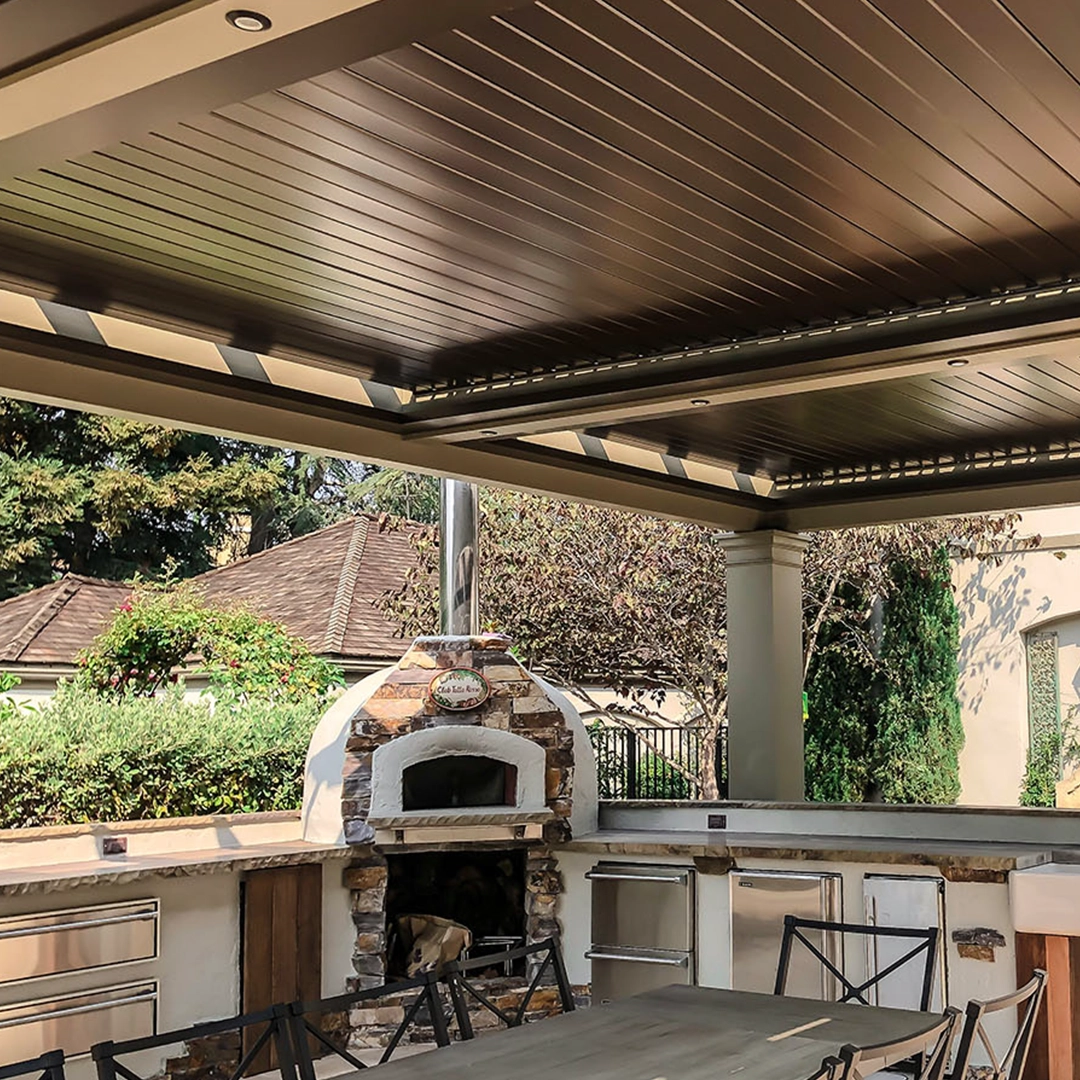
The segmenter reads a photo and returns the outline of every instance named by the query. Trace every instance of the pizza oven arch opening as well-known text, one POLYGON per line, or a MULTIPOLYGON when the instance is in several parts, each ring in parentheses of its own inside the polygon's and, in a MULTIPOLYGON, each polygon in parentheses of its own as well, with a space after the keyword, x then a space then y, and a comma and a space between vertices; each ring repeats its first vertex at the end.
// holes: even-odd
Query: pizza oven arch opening
POLYGON ((510 732, 466 724, 420 730, 396 738, 378 748, 372 756, 371 817, 379 821, 404 815, 423 815, 427 818, 465 813, 499 814, 546 811, 546 755, 543 746, 510 732))
POLYGON ((453 809, 465 807, 516 807, 518 768, 510 762, 478 754, 449 754, 444 756, 417 761, 402 771, 402 810, 406 812, 426 810, 453 809))

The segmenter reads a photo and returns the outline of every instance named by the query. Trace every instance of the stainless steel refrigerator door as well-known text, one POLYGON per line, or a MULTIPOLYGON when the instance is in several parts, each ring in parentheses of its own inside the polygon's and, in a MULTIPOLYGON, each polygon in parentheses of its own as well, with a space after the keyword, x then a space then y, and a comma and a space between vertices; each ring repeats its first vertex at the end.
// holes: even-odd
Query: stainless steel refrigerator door
MULTIPOLYGON (((748 870, 730 872, 731 908, 731 951, 732 985, 735 989, 771 993, 774 987, 786 914, 816 920, 838 921, 842 920, 842 884, 840 875, 748 870)), ((836 980, 808 950, 796 944, 792 951, 786 990, 787 995, 820 1000, 834 1000, 838 995, 836 980)), ((843 940, 839 934, 806 931, 806 936, 817 945, 838 969, 843 970, 843 940)))
POLYGON ((592 962, 592 999, 594 1004, 601 1004, 674 984, 691 985, 695 982, 693 955, 687 952, 671 952, 630 948, 594 947, 586 955, 592 962))
MULTIPOLYGON (((943 1008, 943 989, 946 984, 946 962, 947 950, 945 936, 944 879, 932 876, 867 874, 864 879, 864 898, 866 922, 873 925, 918 928, 937 927, 939 931, 938 948, 930 1010, 939 1013, 943 1008)), ((871 988, 870 1003, 888 1007, 916 1009, 919 1005, 925 966, 922 955, 884 978, 878 986, 871 988)), ((867 968, 870 975, 887 967, 909 951, 917 943, 908 938, 867 938, 867 968)))
POLYGON ((694 869, 670 866, 647 866, 639 864, 600 863, 586 875, 592 882, 592 946, 623 946, 679 953, 691 952, 694 947, 694 869))

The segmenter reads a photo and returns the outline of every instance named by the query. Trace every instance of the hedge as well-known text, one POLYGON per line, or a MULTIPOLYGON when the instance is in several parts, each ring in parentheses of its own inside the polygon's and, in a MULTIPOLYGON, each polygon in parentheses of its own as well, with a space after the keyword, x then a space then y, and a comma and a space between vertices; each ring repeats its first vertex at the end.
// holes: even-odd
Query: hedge
POLYGON ((300 807, 304 766, 309 740, 326 704, 314 699, 302 703, 253 701, 217 707, 208 698, 185 702, 181 686, 155 698, 130 696, 110 700, 71 684, 63 684, 51 702, 42 706, 15 706, 0 699, 0 828, 291 809, 300 807))

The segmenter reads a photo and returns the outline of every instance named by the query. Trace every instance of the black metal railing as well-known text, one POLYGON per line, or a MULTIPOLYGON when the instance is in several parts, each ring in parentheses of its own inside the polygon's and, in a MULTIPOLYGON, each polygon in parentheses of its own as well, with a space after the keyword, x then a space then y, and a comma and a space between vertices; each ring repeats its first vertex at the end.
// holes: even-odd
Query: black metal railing
POLYGON ((596 723, 588 729, 598 767, 599 794, 601 799, 695 800, 703 797, 701 778, 704 752, 714 752, 719 798, 727 797, 726 728, 715 741, 709 739, 707 730, 699 727, 623 727, 596 723))

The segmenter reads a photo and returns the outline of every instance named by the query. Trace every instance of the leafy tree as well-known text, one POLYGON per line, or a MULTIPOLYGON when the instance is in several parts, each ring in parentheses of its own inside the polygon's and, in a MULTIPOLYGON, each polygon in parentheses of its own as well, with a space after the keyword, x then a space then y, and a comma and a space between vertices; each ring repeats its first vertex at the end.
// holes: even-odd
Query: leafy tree
MULTIPOLYGON (((641 721, 658 720, 665 698, 676 691, 689 702, 688 719, 711 740, 725 720, 727 669, 725 562, 720 533, 701 527, 514 493, 483 491, 480 539, 480 593, 484 625, 510 634, 525 665, 585 699, 610 722, 637 729, 627 711, 641 721), (632 704, 607 710, 587 697, 588 685, 614 688, 632 704)), ((942 548, 976 554, 987 540, 1012 531, 1016 518, 1003 517, 952 520, 814 534, 810 539, 804 570, 804 663, 810 702, 807 743, 811 797, 861 799, 872 793, 883 759, 875 745, 880 698, 873 686, 879 667, 874 612, 894 585, 890 568, 904 560, 919 574, 940 564, 942 548)), ((437 629, 437 534, 430 528, 414 538, 420 563, 403 588, 383 601, 405 634, 430 633, 437 629)), ((932 770, 956 771, 945 735, 940 745, 928 746, 932 770)), ((704 754, 699 779, 704 798, 715 797, 718 787, 714 760, 704 754)), ((889 731, 892 758, 900 754, 899 698, 894 696, 889 731)), ((685 766, 669 759, 639 731, 645 748, 685 777, 685 766)), ((919 790, 950 791, 948 779, 919 790)), ((915 785, 888 790, 907 798, 915 785)), ((885 663, 900 664, 899 644, 885 663)), ((927 657, 918 672, 932 670, 927 657)))
POLYGON ((416 522, 431 524, 438 523, 440 511, 440 490, 438 477, 416 474, 396 469, 371 466, 365 480, 353 488, 352 495, 359 505, 374 512, 384 513, 416 522))
POLYGON ((297 451, 285 451, 272 448, 251 446, 250 450, 256 460, 266 468, 279 471, 281 478, 280 486, 251 507, 243 550, 236 550, 235 555, 252 555, 290 539, 316 531, 369 507, 374 500, 367 494, 366 482, 378 474, 377 468, 360 463, 297 451))
POLYGON ((0 598, 49 582, 58 571, 124 579, 139 573, 152 577, 172 565, 182 576, 208 569, 233 517, 266 500, 282 487, 283 466, 274 460, 257 462, 250 448, 234 441, 53 407, 0 398, 0 598))
POLYGON ((217 607, 206 605, 198 592, 187 583, 169 588, 144 584, 135 587, 130 598, 121 605, 109 626, 80 657, 79 684, 114 699, 151 696, 175 682, 193 658, 201 665, 197 670, 207 676, 216 701, 226 704, 239 700, 284 701, 323 700, 331 689, 342 684, 340 670, 312 653, 306 644, 272 620, 261 617, 241 606, 217 607))

